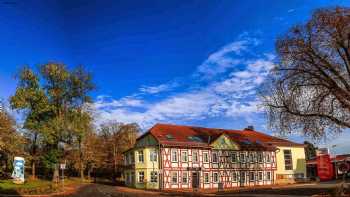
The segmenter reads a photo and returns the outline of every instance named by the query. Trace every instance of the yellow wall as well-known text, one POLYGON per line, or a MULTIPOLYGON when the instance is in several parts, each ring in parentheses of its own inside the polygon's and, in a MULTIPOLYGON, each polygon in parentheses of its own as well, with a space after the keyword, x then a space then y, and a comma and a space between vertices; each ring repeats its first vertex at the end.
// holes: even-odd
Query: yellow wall
POLYGON ((277 168, 275 175, 275 179, 277 183, 286 183, 295 182, 294 179, 293 174, 299 173, 303 173, 305 178, 306 176, 306 169, 305 152, 304 147, 276 147, 280 150, 276 150, 277 168), (287 149, 291 150, 293 163, 293 169, 291 170, 285 170, 284 155, 283 150, 285 150, 287 149), (280 180, 282 179, 277 179, 278 174, 281 174, 286 175, 284 180, 280 180))
POLYGON ((151 183, 151 172, 154 171, 158 172, 159 166, 158 167, 159 161, 158 147, 145 147, 143 148, 135 148, 134 150, 135 164, 135 183, 134 187, 138 188, 157 189, 159 188, 159 175, 158 178, 158 183, 151 183), (150 154, 152 151, 156 151, 157 155, 157 161, 150 161, 150 154), (144 182, 139 184, 139 180, 138 176, 140 171, 144 171, 144 182), (139 162, 139 155, 138 151, 141 151, 139 150, 143 150, 144 158, 144 162, 139 162))

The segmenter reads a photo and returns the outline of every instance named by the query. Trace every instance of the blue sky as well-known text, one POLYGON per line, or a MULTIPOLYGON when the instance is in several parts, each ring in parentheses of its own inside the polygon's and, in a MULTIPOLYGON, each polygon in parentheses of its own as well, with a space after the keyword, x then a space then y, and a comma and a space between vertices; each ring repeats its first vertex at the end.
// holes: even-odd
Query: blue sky
MULTIPOLYGON (((276 60, 274 48, 275 39, 294 24, 307 21, 313 9, 337 5, 349 6, 350 2, 343 0, 300 0, 286 1, 274 0, 220 1, 176 1, 172 0, 146 1, 114 1, 110 0, 98 1, 81 1, 77 0, 45 1, 34 0, 22 1, 11 0, 0 2, 0 97, 6 99, 14 93, 16 84, 14 76, 19 67, 23 65, 35 66, 50 61, 57 61, 67 64, 70 68, 83 63, 93 74, 98 89, 92 93, 95 103, 96 119, 99 124, 108 121, 138 122, 145 130, 157 122, 197 125, 211 127, 242 129, 248 125, 254 125, 256 129, 269 133, 266 127, 266 121, 260 108, 257 92, 276 60)), ((349 132, 332 143, 345 144, 342 139, 350 137, 349 132)), ((302 141, 301 137, 292 135, 291 139, 302 141)))

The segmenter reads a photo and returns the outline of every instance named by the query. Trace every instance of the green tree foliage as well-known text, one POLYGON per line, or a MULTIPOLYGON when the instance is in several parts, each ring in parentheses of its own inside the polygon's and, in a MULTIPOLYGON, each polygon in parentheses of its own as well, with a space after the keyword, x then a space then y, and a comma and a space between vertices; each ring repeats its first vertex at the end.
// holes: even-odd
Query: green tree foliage
POLYGON ((308 160, 315 159, 316 155, 316 153, 317 147, 313 146, 315 145, 310 142, 306 141, 304 142, 305 148, 305 152, 306 160, 308 160))
POLYGON ((0 112, 0 174, 3 174, 10 171, 11 163, 13 159, 14 156, 24 156, 24 139, 16 132, 14 120, 5 112, 0 112))
MULTIPOLYGON (((19 81, 15 95, 11 97, 11 104, 13 108, 24 111, 26 116, 25 121, 24 128, 33 134, 32 142, 33 146, 33 151, 39 137, 45 145, 45 149, 55 152, 55 154, 47 153, 41 158, 50 158, 48 163, 59 162, 64 159, 59 148, 64 149, 65 144, 71 144, 77 142, 79 148, 86 131, 91 125, 92 120, 88 111, 85 107, 91 100, 88 94, 94 89, 90 73, 86 72, 82 66, 80 66, 70 72, 64 64, 54 63, 49 63, 39 66, 39 72, 35 72, 28 67, 24 67, 20 72, 19 77, 19 81)), ((55 167, 53 179, 57 179, 58 174, 57 164, 55 167)))

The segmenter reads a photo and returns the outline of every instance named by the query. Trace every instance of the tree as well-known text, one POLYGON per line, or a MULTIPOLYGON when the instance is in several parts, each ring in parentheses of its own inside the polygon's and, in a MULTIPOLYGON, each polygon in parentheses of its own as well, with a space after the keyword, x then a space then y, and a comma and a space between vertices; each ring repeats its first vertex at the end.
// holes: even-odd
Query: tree
POLYGON ((17 87, 16 93, 11 99, 12 108, 24 111, 26 115, 26 121, 24 125, 26 129, 38 133, 44 143, 43 148, 46 152, 42 158, 47 167, 54 167, 53 180, 58 180, 58 162, 63 161, 64 146, 71 143, 80 142, 87 127, 92 122, 89 113, 84 110, 84 105, 90 101, 88 94, 93 88, 91 75, 86 72, 81 66, 70 72, 64 64, 54 63, 48 63, 39 66, 39 72, 36 73, 26 66, 21 70, 19 83, 17 87))
POLYGON ((263 96, 263 104, 266 110, 269 123, 271 128, 277 131, 289 133, 293 131, 302 133, 315 138, 319 138, 324 136, 329 132, 341 132, 346 128, 350 128, 350 9, 338 7, 337 8, 319 9, 314 12, 311 19, 305 24, 297 25, 293 27, 284 35, 279 38, 276 43, 276 47, 279 63, 272 72, 271 79, 271 83, 267 84, 267 90, 263 96))
POLYGON ((24 155, 24 147, 23 145, 25 141, 24 140, 16 131, 15 127, 15 123, 13 119, 5 112, 0 112, 0 158, 0 163, 2 168, 1 171, 0 172, 4 173, 9 171, 9 165, 8 165, 12 160, 15 155, 22 156, 24 155), (5 169, 3 169, 4 166, 5 169))
POLYGON ((113 177, 115 178, 118 171, 118 166, 121 166, 123 161, 123 157, 122 153, 134 145, 137 137, 140 132, 140 127, 136 123, 126 124, 116 122, 113 122, 102 125, 100 131, 100 136, 101 140, 105 142, 104 150, 102 151, 106 153, 104 156, 105 166, 113 169, 113 173, 114 173, 113 177))
POLYGON ((19 82, 16 90, 15 95, 10 98, 11 108, 25 110, 26 118, 23 127, 25 130, 25 134, 26 138, 29 142, 29 152, 32 171, 32 178, 35 179, 36 175, 35 170, 39 155, 38 152, 39 145, 39 141, 42 135, 44 125, 51 113, 51 108, 48 102, 48 98, 43 90, 40 86, 39 79, 32 70, 27 67, 23 67, 18 76, 19 82))
POLYGON ((311 143, 307 141, 304 141, 305 149, 305 156, 306 160, 308 160, 315 159, 316 155, 316 153, 317 147, 316 147, 311 143))

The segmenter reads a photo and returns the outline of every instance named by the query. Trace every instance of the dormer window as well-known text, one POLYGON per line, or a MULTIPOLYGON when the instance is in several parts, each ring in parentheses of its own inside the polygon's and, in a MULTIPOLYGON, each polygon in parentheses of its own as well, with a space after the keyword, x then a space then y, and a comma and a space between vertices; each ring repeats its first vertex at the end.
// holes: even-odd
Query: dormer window
POLYGON ((169 134, 166 135, 167 140, 173 140, 176 139, 172 136, 174 135, 169 134))

